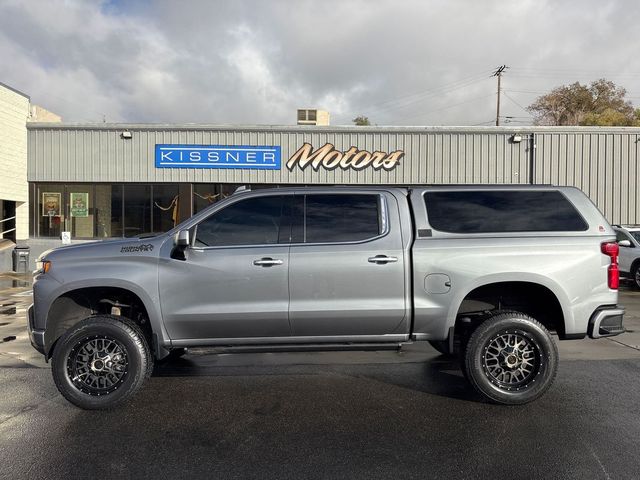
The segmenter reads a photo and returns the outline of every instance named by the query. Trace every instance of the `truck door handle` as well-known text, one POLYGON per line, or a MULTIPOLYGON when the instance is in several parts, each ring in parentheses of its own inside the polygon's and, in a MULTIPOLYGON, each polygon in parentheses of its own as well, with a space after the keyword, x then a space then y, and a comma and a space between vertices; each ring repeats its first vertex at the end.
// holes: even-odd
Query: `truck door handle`
POLYGON ((270 258, 271 257, 265 257, 265 258, 254 260, 253 263, 255 266, 259 266, 268 267, 276 265, 281 265, 283 264, 283 260, 270 258))
POLYGON ((398 261, 398 258, 393 256, 380 255, 376 255, 376 256, 367 258, 369 263, 380 264, 393 263, 398 261))

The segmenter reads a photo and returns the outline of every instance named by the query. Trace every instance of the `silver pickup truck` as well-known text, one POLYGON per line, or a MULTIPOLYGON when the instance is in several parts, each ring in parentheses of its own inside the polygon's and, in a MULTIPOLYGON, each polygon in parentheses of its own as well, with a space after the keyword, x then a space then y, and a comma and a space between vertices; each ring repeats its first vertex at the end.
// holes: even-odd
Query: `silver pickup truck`
POLYGON ((68 246, 45 252, 38 260, 28 324, 32 345, 52 362, 53 379, 60 391, 71 403, 86 409, 107 409, 131 396, 151 373, 154 361, 184 353, 187 347, 260 345, 263 349, 310 348, 354 348, 427 341, 444 355, 458 355, 463 373, 475 389, 491 402, 520 405, 538 398, 551 386, 557 371, 558 353, 553 334, 562 340, 622 334, 624 310, 617 305, 619 280, 616 235, 599 211, 579 189, 562 187, 496 186, 417 186, 408 188, 364 187, 287 188, 239 192, 201 212, 165 234, 68 246))

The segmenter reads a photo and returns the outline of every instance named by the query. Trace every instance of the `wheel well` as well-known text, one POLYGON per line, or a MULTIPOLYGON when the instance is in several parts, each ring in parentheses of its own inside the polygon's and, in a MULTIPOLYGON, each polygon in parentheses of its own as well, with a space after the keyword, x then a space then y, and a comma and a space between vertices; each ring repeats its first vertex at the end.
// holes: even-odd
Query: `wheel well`
POLYGON ((477 325, 483 321, 496 310, 510 310, 522 312, 534 318, 544 325, 550 331, 555 332, 562 338, 565 333, 565 326, 564 317, 560 303, 554 293, 545 286, 530 282, 499 282, 481 286, 470 292, 463 301, 459 309, 456 320, 456 333, 464 329, 466 324, 477 325))
MULTIPOLYGON (((125 317, 137 324, 141 329, 145 336, 149 346, 153 350, 154 346, 151 327, 147 311, 141 299, 131 291, 122 288, 112 287, 90 287, 67 292, 56 299, 49 310, 47 321, 47 325, 55 321, 55 333, 54 337, 56 342, 65 331, 83 319, 94 315, 105 314, 125 317)), ((49 357, 51 356, 55 347, 54 343, 49 352, 49 357)))

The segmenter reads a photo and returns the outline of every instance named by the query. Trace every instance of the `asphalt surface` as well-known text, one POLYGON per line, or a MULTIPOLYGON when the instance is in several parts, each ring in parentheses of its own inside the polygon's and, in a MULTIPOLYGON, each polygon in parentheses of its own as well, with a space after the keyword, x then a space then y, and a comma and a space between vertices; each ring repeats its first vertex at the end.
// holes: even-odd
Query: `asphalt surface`
POLYGON ((425 344, 410 345, 401 351, 192 355, 157 367, 154 374, 137 396, 116 411, 87 413, 72 406, 57 393, 47 364, 28 344, 25 328, 25 308, 31 301, 28 284, 17 278, 4 276, 0 278, 0 478, 292 478, 523 478, 640 479, 640 291, 623 290, 620 301, 627 307, 626 327, 631 331, 613 339, 560 342, 561 360, 558 377, 550 392, 532 404, 520 407, 504 407, 483 403, 467 385, 455 363, 445 359, 425 344))

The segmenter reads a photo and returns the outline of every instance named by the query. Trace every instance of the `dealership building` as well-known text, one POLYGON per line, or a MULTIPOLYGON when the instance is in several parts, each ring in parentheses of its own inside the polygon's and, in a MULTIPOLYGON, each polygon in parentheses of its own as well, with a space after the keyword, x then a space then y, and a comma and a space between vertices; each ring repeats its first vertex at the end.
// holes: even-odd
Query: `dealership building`
POLYGON ((62 232, 69 232, 72 242, 128 236, 166 231, 184 219, 231 194, 240 185, 256 188, 298 185, 547 184, 576 186, 585 192, 612 223, 640 223, 640 128, 564 127, 418 127, 244 126, 131 124, 36 123, 27 124, 27 167, 29 206, 29 242, 33 256, 45 248, 60 245, 62 232))

